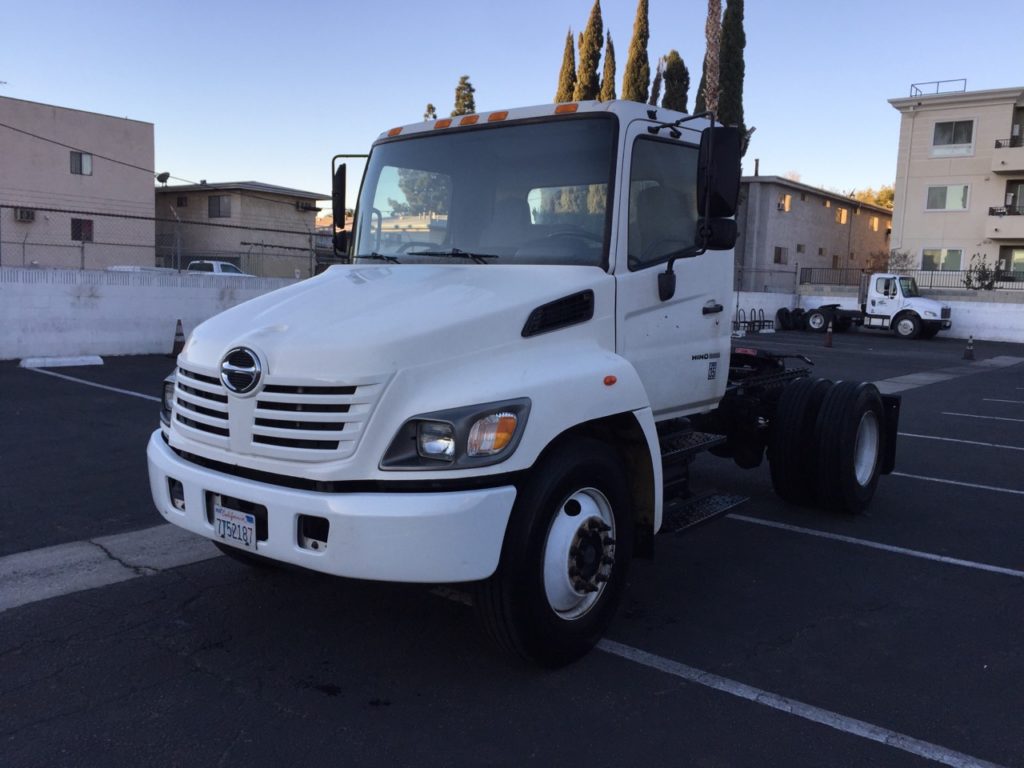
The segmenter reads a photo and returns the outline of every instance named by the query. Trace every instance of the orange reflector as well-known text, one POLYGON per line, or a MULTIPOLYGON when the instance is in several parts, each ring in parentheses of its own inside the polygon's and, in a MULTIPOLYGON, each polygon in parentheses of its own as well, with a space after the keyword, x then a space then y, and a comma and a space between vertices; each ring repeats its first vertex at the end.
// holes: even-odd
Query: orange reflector
POLYGON ((391 137, 399 135, 402 131, 401 127, 390 129, 387 134, 390 138, 391 137))
POLYGON ((446 128, 450 126, 453 121, 449 118, 445 118, 436 121, 434 127, 435 129, 446 128))
POLYGON ((474 114, 470 115, 467 115, 461 118, 458 125, 472 125, 477 123, 479 119, 479 115, 474 114))
POLYGON ((608 375, 603 379, 605 386, 611 386, 617 383, 617 377, 613 375, 608 375))
POLYGON ((508 111, 498 111, 491 113, 488 117, 488 122, 492 122, 504 120, 508 117, 508 111))
POLYGON ((567 103, 556 106, 555 113, 558 114, 575 113, 578 109, 578 104, 574 103, 567 103))

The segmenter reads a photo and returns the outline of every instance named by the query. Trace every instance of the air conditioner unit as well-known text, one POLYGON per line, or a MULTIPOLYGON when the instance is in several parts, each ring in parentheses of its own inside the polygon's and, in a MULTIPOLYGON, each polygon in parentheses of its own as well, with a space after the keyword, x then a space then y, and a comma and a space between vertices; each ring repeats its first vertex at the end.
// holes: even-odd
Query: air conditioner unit
POLYGON ((26 208, 14 208, 15 220, 21 222, 31 222, 35 220, 35 210, 26 208))

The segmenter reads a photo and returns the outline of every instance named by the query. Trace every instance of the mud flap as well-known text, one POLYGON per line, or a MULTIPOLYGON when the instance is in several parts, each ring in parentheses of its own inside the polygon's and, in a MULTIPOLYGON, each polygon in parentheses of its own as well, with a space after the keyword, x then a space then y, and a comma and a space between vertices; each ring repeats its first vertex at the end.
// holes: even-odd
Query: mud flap
POLYGON ((881 458, 882 462, 880 470, 881 474, 891 474, 895 468, 898 428, 901 399, 901 395, 885 394, 881 396, 885 420, 884 429, 884 451, 881 458))

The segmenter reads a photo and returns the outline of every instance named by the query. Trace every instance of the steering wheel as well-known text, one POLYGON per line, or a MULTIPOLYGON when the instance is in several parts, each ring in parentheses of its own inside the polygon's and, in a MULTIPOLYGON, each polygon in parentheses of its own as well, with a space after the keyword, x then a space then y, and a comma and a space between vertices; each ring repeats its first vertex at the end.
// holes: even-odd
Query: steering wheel
POLYGON ((546 240, 563 237, 573 237, 598 243, 602 243, 604 239, 603 234, 596 234, 579 227, 573 227, 552 232, 538 239, 546 240))
POLYGON ((398 248, 396 252, 400 254, 406 253, 413 248, 423 248, 434 249, 438 247, 436 243, 425 241, 410 241, 401 244, 398 248))

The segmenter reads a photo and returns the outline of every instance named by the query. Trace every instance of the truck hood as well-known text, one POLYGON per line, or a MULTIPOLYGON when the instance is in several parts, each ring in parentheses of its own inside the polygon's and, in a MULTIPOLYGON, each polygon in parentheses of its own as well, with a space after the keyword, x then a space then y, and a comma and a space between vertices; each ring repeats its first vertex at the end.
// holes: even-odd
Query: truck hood
MULTIPOLYGON (((570 266, 531 267, 489 265, 335 265, 319 276, 273 292, 234 307, 199 325, 191 334, 182 359, 201 368, 216 370, 227 351, 238 346, 247 346, 262 355, 270 376, 332 381, 358 376, 378 376, 521 341, 523 327, 534 308, 589 288, 595 292, 595 317, 603 306, 611 313, 614 278, 598 268, 570 266)), ((612 348, 613 337, 597 341, 612 348)))

